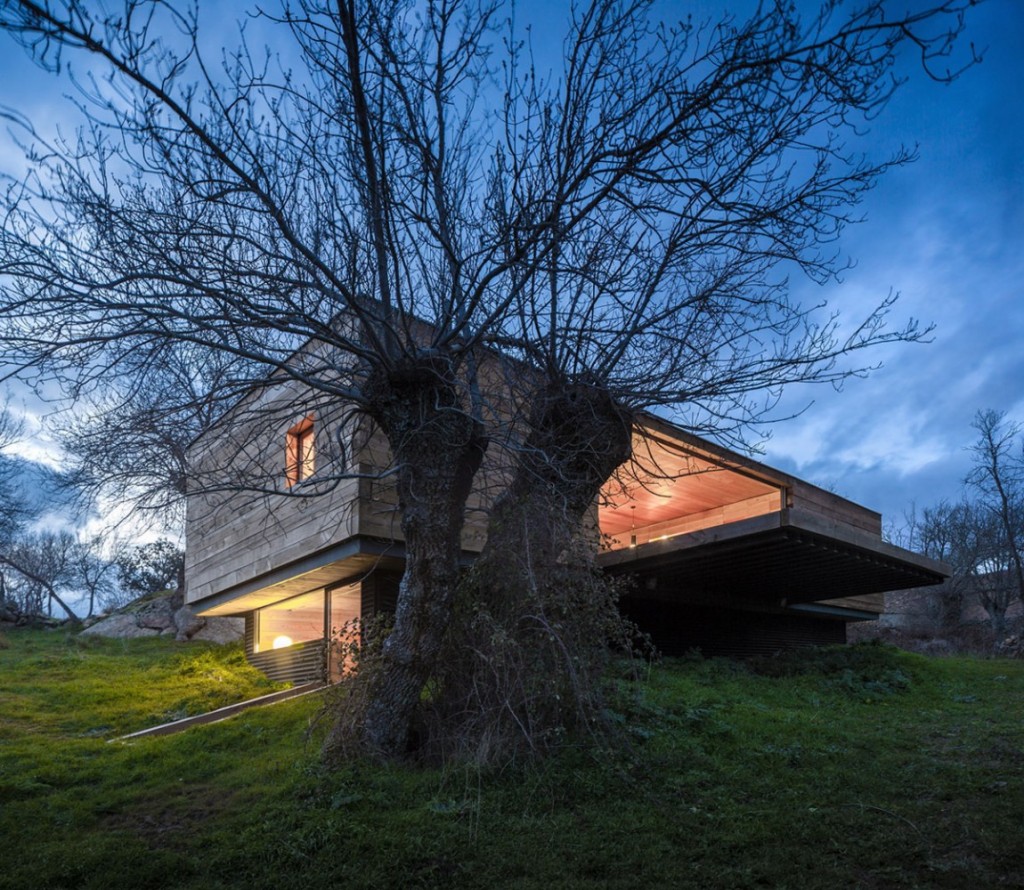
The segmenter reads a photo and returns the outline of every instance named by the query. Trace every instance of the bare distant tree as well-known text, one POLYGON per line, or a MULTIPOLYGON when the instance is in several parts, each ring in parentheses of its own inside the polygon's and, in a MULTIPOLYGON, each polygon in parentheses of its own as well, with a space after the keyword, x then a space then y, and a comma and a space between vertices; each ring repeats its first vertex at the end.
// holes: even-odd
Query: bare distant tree
MULTIPOLYGON (((999 571, 1010 580, 1009 587, 1024 606, 1024 438, 1019 424, 1008 422, 1004 413, 991 410, 977 412, 973 425, 980 436, 972 448, 974 466, 966 480, 967 485, 976 491, 983 506, 990 513, 996 529, 997 544, 993 549, 993 571, 999 571)), ((992 596, 1002 596, 997 590, 992 596)))
POLYGON ((124 372, 147 374, 169 342, 186 342, 237 357, 256 370, 235 381, 258 389, 293 379, 324 397, 354 404, 379 426, 391 446, 407 557, 395 622, 361 731, 369 749, 401 753, 450 617, 466 499, 489 442, 508 446, 517 466, 499 516, 529 502, 532 515, 563 516, 570 530, 603 481, 629 454, 630 412, 650 405, 686 405, 681 416, 693 428, 731 428, 759 414, 759 394, 797 380, 834 380, 863 369, 841 358, 873 344, 921 336, 916 326, 884 328, 889 301, 857 315, 850 334, 827 313, 789 304, 777 265, 785 260, 822 279, 836 269, 829 248, 858 200, 886 168, 910 159, 863 160, 841 142, 877 113, 894 88, 891 69, 902 45, 921 51, 926 68, 947 58, 971 0, 945 0, 920 13, 892 16, 881 0, 841 18, 833 2, 806 23, 786 3, 765 4, 746 23, 730 19, 702 28, 655 20, 650 3, 604 1, 572 11, 563 70, 549 78, 533 69, 517 31, 499 35, 501 8, 484 0, 296 2, 259 15, 258 25, 279 29, 274 52, 228 51, 220 67, 205 62, 198 6, 135 0, 116 15, 79 0, 14 0, 0 10, 0 25, 46 69, 72 72, 86 125, 75 137, 48 141, 13 111, 34 165, 25 179, 8 183, 2 241, 0 323, 9 369, 39 369, 84 395, 124 372), (487 349, 509 356, 508 393, 491 394, 479 371, 487 349), (502 423, 492 399, 511 404, 519 427, 502 423))
POLYGON ((86 617, 92 617, 99 608, 107 608, 118 592, 116 563, 103 552, 105 540, 104 535, 80 536, 76 540, 70 555, 71 571, 74 583, 80 595, 86 598, 87 606, 86 617))
POLYGON ((0 571, 5 575, 4 586, 6 595, 25 615, 43 615, 56 603, 71 620, 77 622, 79 617, 66 601, 68 593, 75 591, 76 583, 74 552, 78 543, 70 532, 43 531, 18 535, 0 551, 0 571))
POLYGON ((984 610, 995 633, 1000 634, 1005 630, 1007 613, 1016 601, 1024 604, 1022 576, 1022 546, 1024 542, 1024 439, 1019 425, 1008 421, 1002 412, 987 410, 978 412, 972 425, 979 435, 972 449, 974 466, 965 479, 965 494, 958 503, 943 501, 923 511, 920 520, 914 518, 909 524, 910 544, 928 555, 951 566, 951 576, 934 592, 939 622, 945 629, 953 629, 961 623, 966 609, 975 602, 984 610))
POLYGON ((9 543, 31 513, 30 505, 19 485, 20 461, 6 450, 12 446, 21 438, 23 431, 22 424, 15 418, 4 403, 0 408, 0 506, 0 550, 9 543))
POLYGON ((997 570, 994 559, 998 551, 998 526, 989 510, 976 502, 963 500, 956 503, 943 501, 923 511, 911 543, 924 554, 950 565, 951 573, 943 584, 926 593, 935 604, 934 611, 939 624, 946 631, 956 630, 963 623, 966 610, 976 601, 985 610, 994 629, 1001 633, 1010 601, 1005 598, 1005 586, 993 583, 991 576, 997 570))

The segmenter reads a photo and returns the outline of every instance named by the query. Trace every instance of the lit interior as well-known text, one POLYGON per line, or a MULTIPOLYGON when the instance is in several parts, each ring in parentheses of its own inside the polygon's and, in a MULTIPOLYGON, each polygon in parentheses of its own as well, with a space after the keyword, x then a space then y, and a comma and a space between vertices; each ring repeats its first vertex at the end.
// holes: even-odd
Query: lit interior
POLYGON ((255 651, 264 651, 281 648, 308 641, 322 638, 324 634, 324 594, 322 590, 289 599, 257 611, 257 630, 255 642, 255 651))
POLYGON ((315 468, 315 432, 313 416, 309 415, 289 430, 286 439, 286 468, 287 484, 291 486, 312 476, 315 468))
POLYGON ((603 490, 598 515, 601 532, 608 537, 608 545, 614 550, 643 544, 778 511, 783 507, 783 489, 736 468, 729 467, 694 449, 653 437, 634 437, 634 462, 628 471, 607 483, 603 490))
POLYGON ((331 617, 330 621, 331 635, 333 637, 346 633, 351 627, 354 620, 359 618, 361 613, 361 589, 358 583, 335 589, 331 593, 331 617))
POLYGON ((354 621, 361 617, 361 587, 358 583, 331 590, 330 638, 331 642, 331 655, 329 660, 331 681, 335 682, 354 669, 354 648, 359 641, 359 629, 354 621))

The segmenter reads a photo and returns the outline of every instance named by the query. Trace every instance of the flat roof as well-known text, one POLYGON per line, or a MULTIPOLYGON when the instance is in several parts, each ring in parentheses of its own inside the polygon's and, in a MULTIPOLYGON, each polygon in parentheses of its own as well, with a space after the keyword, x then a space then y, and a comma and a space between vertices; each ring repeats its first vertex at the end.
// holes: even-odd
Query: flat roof
POLYGON ((825 520, 809 511, 787 509, 664 539, 599 554, 598 564, 614 573, 633 573, 657 579, 657 587, 690 598, 717 601, 724 599, 779 605, 843 598, 941 583, 949 572, 943 564, 888 543, 867 532, 825 520))

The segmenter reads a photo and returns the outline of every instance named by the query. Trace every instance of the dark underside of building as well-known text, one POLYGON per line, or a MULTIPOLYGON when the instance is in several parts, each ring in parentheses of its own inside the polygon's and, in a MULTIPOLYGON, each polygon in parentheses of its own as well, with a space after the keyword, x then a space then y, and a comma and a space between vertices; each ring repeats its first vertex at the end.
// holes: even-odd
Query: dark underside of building
POLYGON ((877 619, 884 606, 884 591, 939 583, 944 575, 933 563, 876 541, 870 546, 836 530, 815 529, 811 517, 795 515, 795 511, 784 511, 780 518, 759 517, 714 530, 714 535, 697 534, 603 554, 598 558, 609 572, 629 575, 632 583, 620 602, 623 613, 648 635, 662 655, 679 656, 696 649, 706 656, 744 656, 772 653, 785 648, 846 642, 846 626, 851 622, 877 619))
MULTIPOLYGON (((876 619, 883 608, 882 592, 939 583, 944 575, 933 562, 877 541, 869 541, 834 527, 826 530, 816 526, 814 517, 788 510, 665 540, 658 540, 600 554, 598 559, 607 572, 629 579, 619 604, 624 615, 635 623, 663 656, 680 656, 698 649, 702 655, 740 657, 769 654, 792 647, 844 643, 848 623, 876 619)), ((402 565, 400 544, 366 541, 364 558, 354 560, 363 571, 267 608, 246 612, 246 652, 251 662, 276 680, 301 682, 338 674, 337 666, 328 664, 326 641, 348 617, 392 612, 395 608, 402 565), (276 649, 276 634, 286 633, 291 644, 276 649)))

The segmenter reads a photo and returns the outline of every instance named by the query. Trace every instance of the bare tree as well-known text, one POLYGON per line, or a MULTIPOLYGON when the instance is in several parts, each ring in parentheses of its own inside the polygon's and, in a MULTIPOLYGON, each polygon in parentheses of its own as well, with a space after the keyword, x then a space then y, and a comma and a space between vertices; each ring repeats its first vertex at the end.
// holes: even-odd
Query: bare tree
POLYGON ((980 436, 972 448, 974 465, 965 482, 977 492, 985 509, 990 512, 995 527, 993 535, 994 545, 991 549, 992 571, 1010 580, 1009 586, 1002 582, 994 586, 990 594, 995 601, 1002 602, 1005 594, 1004 587, 1008 586, 1018 600, 1024 605, 1024 437, 1018 424, 1007 422, 1004 413, 991 410, 977 412, 973 425, 980 436))
POLYGON ((59 484, 73 493, 81 513, 100 508, 96 505, 116 505, 118 512, 103 510, 108 522, 130 522, 136 530, 141 524, 165 533, 180 534, 184 527, 184 507, 191 474, 188 455, 189 445, 221 418, 246 390, 253 373, 241 359, 187 342, 169 341, 158 352, 148 353, 137 372, 129 367, 102 388, 79 399, 57 420, 57 436, 65 457, 59 484), (241 377, 242 389, 234 381, 241 377))
MULTIPOLYGON (((551 634, 550 622, 536 620, 544 610, 545 579, 564 578, 565 554, 588 552, 571 544, 605 483, 632 455, 635 416, 642 409, 665 408, 686 428, 729 440, 766 413, 774 395, 791 382, 834 381, 869 370, 853 356, 881 342, 918 340, 927 333, 913 324, 887 330, 890 296, 850 327, 790 300, 779 266, 797 267, 816 281, 828 280, 843 268, 832 248, 862 196, 886 170, 912 159, 906 151, 880 162, 854 154, 846 141, 881 111, 896 86, 889 73, 903 42, 915 44, 932 74, 935 61, 948 55, 959 24, 926 39, 937 13, 960 15, 954 4, 903 19, 894 31, 884 3, 870 3, 844 19, 832 3, 806 23, 785 3, 763 3, 748 20, 672 29, 646 18, 644 5, 605 3, 577 10, 556 92, 538 87, 536 73, 510 65, 505 91, 511 105, 495 210, 509 220, 510 252, 519 244, 512 216, 523 207, 550 219, 540 243, 515 268, 522 295, 502 325, 499 341, 527 368, 511 382, 520 411, 510 436, 495 440, 512 452, 511 480, 495 505, 477 572, 489 613, 507 616, 500 637, 522 633, 524 650, 551 634)), ((469 695, 508 678, 483 662, 465 688, 469 695)), ((588 658, 565 644, 560 669, 571 675, 588 658)), ((494 689, 489 698, 512 709, 510 689, 494 689)), ((554 611, 560 592, 549 589, 548 609, 554 611)), ((478 640, 466 648, 492 655, 478 640)))
POLYGON ((77 542, 69 532, 42 531, 33 533, 22 533, 12 540, 0 553, 0 571, 5 573, 4 587, 7 598, 12 601, 23 614, 33 616, 45 614, 55 602, 71 621, 77 622, 79 617, 66 601, 67 593, 75 591, 76 578, 73 555, 77 542))
POLYGON ((543 90, 533 71, 508 68, 506 138, 495 207, 516 250, 522 209, 549 220, 539 241, 515 268, 522 296, 502 326, 501 339, 533 372, 519 375, 521 415, 514 477, 488 538, 497 560, 509 552, 560 552, 565 542, 551 541, 549 530, 573 533, 601 487, 631 453, 631 419, 637 410, 666 405, 686 428, 727 439, 763 415, 782 386, 799 381, 836 381, 868 369, 849 357, 880 342, 919 339, 926 333, 913 324, 886 330, 891 297, 845 329, 834 316, 791 302, 778 268, 784 261, 822 282, 842 269, 832 248, 860 198, 888 168, 910 161, 907 151, 879 162, 856 155, 844 141, 880 112, 896 85, 889 74, 902 43, 917 45, 927 70, 951 51, 963 7, 953 3, 899 20, 888 19, 885 3, 871 3, 842 20, 835 4, 826 4, 818 17, 803 23, 786 4, 763 4, 745 23, 728 19, 710 28, 665 28, 646 17, 643 3, 605 3, 577 12, 556 92, 543 90), (923 36, 945 14, 954 25, 931 38, 923 36), (534 529, 534 541, 509 540, 534 529))
POLYGON ((23 431, 22 425, 9 410, 5 403, 0 409, 0 505, 0 549, 7 546, 31 514, 31 505, 20 489, 19 476, 22 468, 20 460, 6 451, 21 438, 23 431))
MULTIPOLYGON (((321 397, 353 404, 381 428, 391 447, 407 556, 395 623, 361 730, 368 748, 400 753, 450 618, 466 499, 490 442, 509 450, 514 477, 496 516, 564 517, 570 531, 609 474, 629 455, 631 411, 655 405, 682 405, 682 420, 695 429, 734 429, 760 413, 760 394, 796 380, 835 380, 864 369, 841 358, 875 343, 919 338, 917 327, 884 328, 890 301, 860 315, 851 334, 826 313, 790 304, 776 266, 785 260, 822 279, 837 269, 829 249, 857 200, 886 168, 910 159, 906 152, 881 163, 858 158, 839 139, 875 116, 894 88, 891 71, 901 45, 919 49, 928 68, 949 55, 970 0, 946 0, 923 12, 892 18, 881 0, 840 19, 833 3, 805 24, 784 4, 766 4, 746 23, 729 20, 703 28, 655 21, 649 2, 599 2, 573 12, 561 75, 546 78, 533 69, 517 32, 499 35, 501 9, 485 0, 440 0, 424 4, 299 1, 259 15, 256 24, 288 35, 287 57, 242 46, 216 67, 205 60, 198 7, 135 0, 113 15, 78 0, 16 0, 0 11, 0 26, 51 71, 70 70, 85 124, 75 137, 48 141, 13 111, 4 116, 21 131, 34 166, 6 191, 0 316, 9 372, 30 368, 50 374, 78 395, 93 393, 126 369, 144 376, 171 342, 185 342, 240 358, 248 369, 233 384, 257 389, 295 380, 321 397), (509 375, 498 385, 480 371, 494 349, 503 350, 509 375)), ((231 485, 274 486, 259 474, 231 485)))
POLYGON ((944 583, 927 594, 934 603, 934 613, 940 627, 945 631, 956 631, 963 623, 966 612, 975 600, 984 608, 995 630, 1001 629, 1009 603, 999 595, 1002 591, 986 579, 993 570, 992 559, 997 539, 997 527, 990 512, 975 502, 963 500, 956 503, 943 501, 922 511, 921 519, 914 531, 911 544, 925 554, 950 565, 951 573, 944 583))
MULTIPOLYGON (((26 180, 9 185, 4 240, 4 334, 11 366, 42 368, 79 393, 91 392, 127 367, 144 375, 168 341, 185 341, 228 353, 258 367, 247 382, 255 389, 293 379, 327 397, 355 404, 378 423, 391 444, 408 557, 395 626, 384 653, 389 666, 364 730, 370 747, 399 751, 440 641, 457 572, 464 503, 486 446, 473 352, 515 292, 503 285, 513 258, 486 222, 486 204, 478 199, 491 145, 478 139, 473 94, 486 73, 486 44, 494 8, 473 3, 436 5, 416 24, 402 3, 369 8, 311 2, 283 8, 275 23, 293 38, 294 54, 286 69, 241 47, 218 72, 203 62, 196 9, 145 2, 129 4, 125 18, 96 11, 85 3, 41 4, 25 2, 5 6, 0 22, 44 66, 59 68, 78 52, 104 73, 77 81, 87 95, 86 124, 76 140, 49 146, 24 122, 38 164, 26 180), (173 46, 156 35, 181 34, 173 46)), ((280 488, 274 478, 255 478, 232 484, 280 488)))
POLYGON ((116 564, 104 554, 105 537, 101 535, 86 536, 81 534, 77 538, 70 554, 71 570, 75 585, 80 595, 86 598, 87 606, 86 617, 92 617, 98 608, 106 608, 118 589, 116 577, 116 564))
POLYGON ((1003 413, 992 410, 978 411, 972 426, 980 434, 971 449, 975 465, 965 479, 965 494, 957 504, 943 501, 923 511, 920 521, 910 522, 911 544, 926 554, 947 563, 951 568, 951 576, 934 592, 938 620, 944 629, 954 629, 962 623, 965 611, 975 602, 984 610, 995 634, 1002 634, 1006 627, 1006 616, 1015 601, 1024 603, 1021 566, 1024 541, 1024 442, 1019 425, 1007 421, 1003 413))

